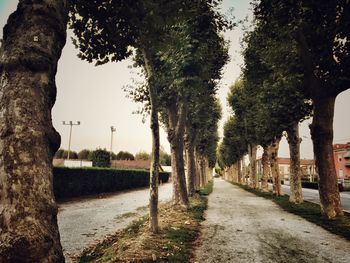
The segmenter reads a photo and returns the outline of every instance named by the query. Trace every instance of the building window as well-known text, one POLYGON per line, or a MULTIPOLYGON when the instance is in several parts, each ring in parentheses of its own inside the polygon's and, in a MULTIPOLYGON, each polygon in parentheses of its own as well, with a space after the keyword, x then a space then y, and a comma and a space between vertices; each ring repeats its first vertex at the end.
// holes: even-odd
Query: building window
POLYGON ((341 162, 342 160, 342 154, 338 154, 338 162, 341 162))
POLYGON ((339 169, 339 178, 343 178, 344 177, 343 170, 341 169, 339 169))

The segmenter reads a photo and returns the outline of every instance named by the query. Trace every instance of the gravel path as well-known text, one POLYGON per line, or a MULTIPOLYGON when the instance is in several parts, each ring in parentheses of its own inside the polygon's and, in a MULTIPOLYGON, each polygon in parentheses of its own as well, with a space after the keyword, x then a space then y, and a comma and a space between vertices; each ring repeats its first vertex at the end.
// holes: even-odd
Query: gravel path
POLYGON ((350 262, 350 242, 331 233, 297 216, 284 211, 271 201, 256 196, 226 182, 221 179, 216 179, 213 192, 209 198, 206 220, 203 225, 200 244, 196 252, 196 262, 204 263, 225 262, 245 263, 254 262, 273 263, 278 262, 295 263, 304 262, 321 263, 325 262, 342 263, 350 262))
MULTIPOLYGON (((149 194, 149 188, 107 195, 101 198, 87 198, 59 204, 58 222, 63 250, 66 258, 66 262, 71 262, 70 257, 81 252, 85 248, 95 241, 99 240, 109 234, 113 234, 118 230, 124 228, 135 219, 148 212, 149 194)), ((170 182, 159 187, 159 201, 163 202, 171 200, 172 192, 172 186, 170 182)))

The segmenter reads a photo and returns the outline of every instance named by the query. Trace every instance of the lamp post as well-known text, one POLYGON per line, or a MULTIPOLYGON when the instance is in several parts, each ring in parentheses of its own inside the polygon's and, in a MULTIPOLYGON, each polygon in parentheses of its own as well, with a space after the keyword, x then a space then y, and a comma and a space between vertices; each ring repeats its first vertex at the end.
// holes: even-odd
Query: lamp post
POLYGON ((110 152, 110 159, 112 163, 112 157, 113 153, 112 149, 113 145, 113 133, 116 132, 116 128, 113 126, 110 127, 111 131, 111 137, 110 152))
POLYGON ((75 123, 72 121, 67 121, 69 122, 63 121, 63 125, 70 125, 69 141, 68 149, 68 153, 67 160, 71 159, 70 158, 70 153, 71 141, 72 131, 72 127, 76 125, 76 126, 79 125, 80 125, 80 121, 78 121, 75 123))

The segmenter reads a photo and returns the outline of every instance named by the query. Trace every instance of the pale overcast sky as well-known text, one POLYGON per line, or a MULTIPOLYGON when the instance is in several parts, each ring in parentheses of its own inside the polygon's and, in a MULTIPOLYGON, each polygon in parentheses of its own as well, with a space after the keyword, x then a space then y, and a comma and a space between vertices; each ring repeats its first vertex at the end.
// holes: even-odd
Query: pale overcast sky
MULTIPOLYGON (((126 97, 126 93, 122 89, 124 85, 132 84, 132 78, 136 77, 136 71, 129 68, 130 60, 96 67, 76 57, 77 52, 68 38, 59 63, 57 78, 57 88, 58 92, 56 103, 53 109, 53 123, 56 129, 61 135, 61 147, 67 149, 68 147, 69 126, 63 126, 61 121, 81 121, 81 125, 73 127, 72 144, 71 149, 78 151, 85 148, 92 149, 98 147, 110 149, 110 125, 115 126, 117 130, 114 136, 113 151, 125 150, 135 153, 141 150, 151 151, 151 135, 148 121, 144 124, 141 116, 133 113, 139 106, 126 97)), ((242 60, 239 43, 242 37, 242 30, 236 29, 230 32, 225 33, 225 37, 231 41, 230 48, 231 62, 225 67, 219 95, 223 109, 223 117, 220 127, 230 112, 226 102, 228 87, 239 76, 242 60)), ((336 102, 336 108, 334 122, 334 143, 344 143, 350 140, 350 123, 349 119, 350 109, 350 90, 339 95, 336 102)), ((234 14, 237 19, 242 19, 246 16, 252 16, 248 0, 224 0, 223 9, 226 13, 229 7, 234 7, 234 14)), ((2 29, 5 24, 10 13, 15 10, 18 0, 0 0, 0 39, 2 35, 2 29)), ((306 121, 301 127, 301 136, 305 136, 301 146, 301 158, 312 158, 313 156, 309 130, 306 121)), ((289 153, 288 146, 284 138, 280 147, 280 156, 288 157, 289 153)), ((169 145, 164 130, 161 134, 161 144, 169 153, 169 145)), ((219 131, 222 135, 222 127, 219 131)))

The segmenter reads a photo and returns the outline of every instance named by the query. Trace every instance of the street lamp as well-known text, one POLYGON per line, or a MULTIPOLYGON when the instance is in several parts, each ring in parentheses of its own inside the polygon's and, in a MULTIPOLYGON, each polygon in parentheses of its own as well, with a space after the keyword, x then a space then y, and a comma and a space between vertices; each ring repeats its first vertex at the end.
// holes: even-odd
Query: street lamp
POLYGON ((116 132, 116 128, 113 126, 110 127, 111 131, 111 138, 110 153, 110 159, 112 162, 112 157, 113 153, 112 149, 113 143, 113 132, 116 132))
POLYGON ((80 125, 80 121, 78 121, 75 123, 72 121, 68 121, 70 122, 63 121, 63 125, 70 125, 69 141, 68 149, 68 153, 67 160, 69 160, 70 156, 71 139, 72 131, 72 127, 76 125, 80 125))

